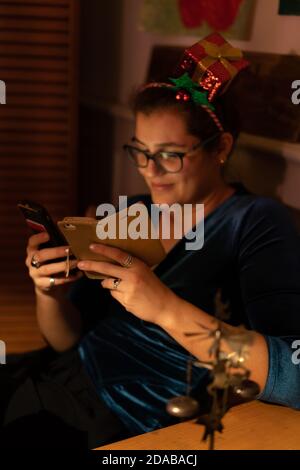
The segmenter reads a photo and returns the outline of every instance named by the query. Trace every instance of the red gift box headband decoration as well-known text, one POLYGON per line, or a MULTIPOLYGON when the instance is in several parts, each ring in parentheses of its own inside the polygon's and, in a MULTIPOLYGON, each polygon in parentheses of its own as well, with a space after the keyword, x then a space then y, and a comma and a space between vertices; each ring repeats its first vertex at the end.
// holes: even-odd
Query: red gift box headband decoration
POLYGON ((184 51, 184 54, 174 73, 176 78, 169 78, 170 83, 158 82, 151 82, 142 87, 142 89, 158 87, 162 88, 164 87, 173 89, 176 93, 176 100, 186 102, 190 100, 199 105, 210 115, 221 132, 225 130, 215 111, 215 107, 212 103, 218 95, 223 94, 239 71, 247 67, 250 63, 244 59, 241 50, 233 47, 218 33, 213 33, 184 51))

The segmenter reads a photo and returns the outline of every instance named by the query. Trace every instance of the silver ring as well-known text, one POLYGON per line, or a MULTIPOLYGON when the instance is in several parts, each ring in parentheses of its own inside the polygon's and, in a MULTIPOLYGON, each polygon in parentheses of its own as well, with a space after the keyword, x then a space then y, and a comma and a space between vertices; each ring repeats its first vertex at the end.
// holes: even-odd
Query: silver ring
POLYGON ((114 279, 113 282, 113 289, 117 289, 120 283, 121 283, 121 279, 117 278, 119 279, 114 279))
POLYGON ((35 255, 33 255, 31 261, 31 266, 37 269, 41 266, 41 263, 35 259, 35 255))
POLYGON ((53 287, 54 285, 55 287, 55 279, 52 277, 50 277, 49 280, 49 287, 45 287, 44 290, 46 291, 50 291, 53 287))
POLYGON ((123 267, 128 268, 132 265, 133 261, 133 257, 129 254, 128 254, 126 259, 125 260, 122 264, 123 267))

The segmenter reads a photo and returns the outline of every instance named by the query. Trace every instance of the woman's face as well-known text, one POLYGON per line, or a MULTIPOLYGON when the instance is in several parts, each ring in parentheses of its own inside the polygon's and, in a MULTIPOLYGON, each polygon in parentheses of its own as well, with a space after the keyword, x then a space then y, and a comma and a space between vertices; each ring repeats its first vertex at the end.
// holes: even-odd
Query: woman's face
MULTIPOLYGON (((144 178, 150 190, 153 202, 157 204, 165 203, 170 205, 174 203, 195 203, 204 201, 212 193, 216 191, 218 185, 222 184, 222 179, 220 175, 220 162, 217 157, 207 153, 199 147, 183 158, 183 166, 181 171, 177 173, 167 173, 156 165, 153 160, 149 160, 147 168, 139 168, 139 172, 144 178)), ((153 153, 160 150, 178 152, 186 152, 199 142, 198 138, 188 133, 184 117, 174 110, 158 110, 150 114, 138 113, 136 117, 136 129, 133 141, 135 146, 153 153)))

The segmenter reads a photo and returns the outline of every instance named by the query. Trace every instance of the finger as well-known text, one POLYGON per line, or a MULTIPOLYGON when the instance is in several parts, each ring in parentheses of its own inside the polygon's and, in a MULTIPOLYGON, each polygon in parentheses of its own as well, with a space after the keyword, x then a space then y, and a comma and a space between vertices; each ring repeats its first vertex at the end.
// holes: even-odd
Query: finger
POLYGON ((83 260, 78 263, 77 267, 85 271, 93 271, 97 273, 106 275, 111 277, 125 279, 128 275, 128 271, 127 269, 107 262, 97 261, 83 260))
POLYGON ((66 257, 67 253, 68 246, 61 246, 63 247, 50 248, 46 248, 41 250, 29 251, 28 254, 28 258, 27 263, 31 263, 32 256, 34 255, 36 261, 42 264, 43 262, 51 260, 54 260, 58 258, 62 258, 66 257))
MULTIPOLYGON (((53 288, 57 286, 63 285, 69 283, 74 282, 80 278, 81 278, 83 273, 79 272, 74 275, 70 276, 67 278, 53 278, 55 279, 55 283, 53 287, 53 288)), ((50 286, 50 277, 41 277, 36 280, 35 285, 39 288, 48 290, 50 286)))
MULTIPOLYGON (((66 260, 61 262, 46 264, 42 265, 40 268, 36 269, 37 268, 31 268, 35 271, 33 271, 34 277, 43 277, 65 272, 66 268, 66 260)), ((77 260, 73 260, 71 261, 70 262, 70 270, 74 269, 77 265, 78 261, 77 260)))
POLYGON ((35 234, 30 236, 28 240, 28 248, 35 249, 42 243, 43 243, 49 240, 49 234, 46 232, 40 232, 42 233, 35 234))
POLYGON ((122 285, 124 281, 120 279, 120 281, 116 288, 115 283, 116 279, 114 278, 108 278, 101 281, 101 283, 102 287, 106 289, 112 290, 116 290, 120 291, 120 288, 123 287, 122 285))
MULTIPOLYGON (((94 243, 90 245, 90 250, 96 253, 102 254, 102 255, 107 257, 117 262, 122 265, 125 263, 128 258, 128 253, 118 248, 102 244, 96 244, 94 243)), ((138 261, 135 257, 134 259, 134 263, 135 265, 139 262, 138 261)))

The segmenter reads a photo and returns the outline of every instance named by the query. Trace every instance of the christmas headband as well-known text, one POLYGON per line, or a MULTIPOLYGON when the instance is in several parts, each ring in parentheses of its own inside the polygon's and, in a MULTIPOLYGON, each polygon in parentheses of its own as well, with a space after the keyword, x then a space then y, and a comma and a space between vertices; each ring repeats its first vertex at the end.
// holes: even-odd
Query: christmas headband
POLYGON ((210 115, 221 132, 225 131, 223 126, 215 111, 215 107, 212 103, 215 99, 217 95, 224 93, 236 75, 243 69, 249 65, 249 62, 244 59, 242 53, 239 49, 232 47, 219 33, 213 33, 184 51, 182 58, 175 70, 174 77, 169 78, 170 83, 156 82, 150 82, 142 88, 165 87, 170 88, 177 92, 176 97, 177 100, 186 102, 190 100, 199 105, 210 115))

